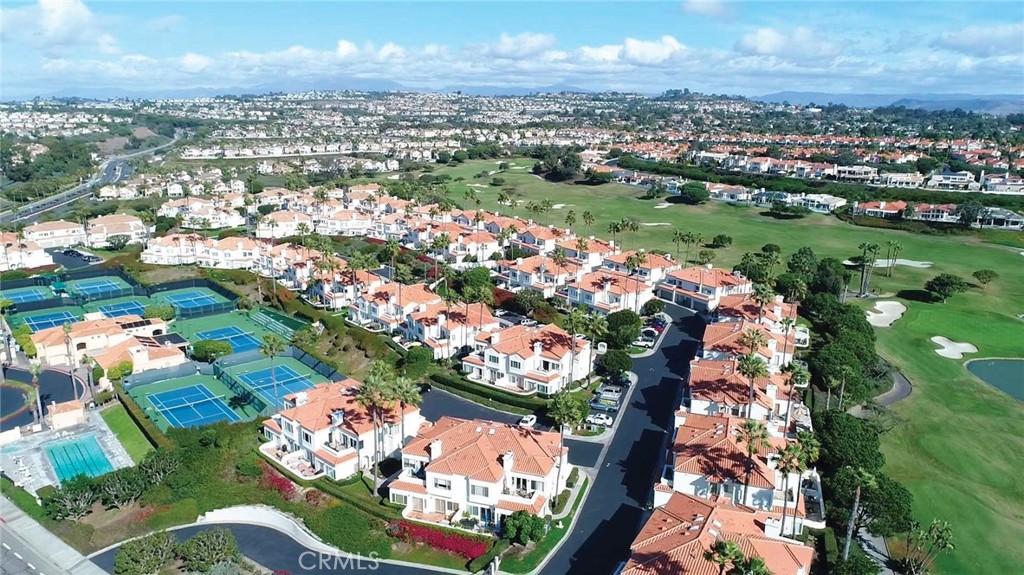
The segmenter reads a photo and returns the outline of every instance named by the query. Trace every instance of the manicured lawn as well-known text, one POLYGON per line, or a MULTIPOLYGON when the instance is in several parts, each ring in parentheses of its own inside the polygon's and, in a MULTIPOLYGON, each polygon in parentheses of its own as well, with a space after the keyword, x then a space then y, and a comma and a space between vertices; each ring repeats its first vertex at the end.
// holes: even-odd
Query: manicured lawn
MULTIPOLYGON (((598 221, 589 231, 577 222, 576 233, 612 238, 605 232, 608 223, 626 217, 636 217, 641 223, 670 225, 642 226, 638 234, 620 234, 617 240, 627 248, 659 248, 677 254, 671 239, 674 229, 699 232, 708 242, 716 233, 732 236, 733 245, 716 251, 715 265, 730 267, 747 251, 755 251, 768 242, 781 246, 784 260, 801 246, 811 246, 818 255, 845 259, 857 254, 860 242, 881 244, 884 258, 886 241, 897 240, 904 246, 900 258, 933 262, 929 270, 898 266, 890 279, 877 269, 871 284, 880 294, 908 305, 908 312, 891 328, 878 328, 878 352, 897 367, 914 383, 914 394, 894 409, 907 423, 883 437, 887 473, 904 482, 915 496, 915 515, 923 525, 935 517, 949 521, 954 528, 957 551, 938 560, 938 571, 949 574, 974 572, 1009 573, 1024 563, 1024 477, 1018 470, 1024 448, 1024 405, 978 380, 961 365, 970 358, 1024 356, 1024 323, 1014 316, 1024 312, 1024 260, 1019 249, 987 242, 1019 244, 1018 238, 988 231, 979 238, 962 236, 916 235, 901 231, 857 227, 829 216, 815 215, 799 220, 777 220, 760 215, 760 209, 714 203, 699 206, 674 205, 656 210, 661 201, 638 200, 641 190, 611 185, 594 187, 546 183, 528 174, 509 172, 501 175, 523 192, 522 201, 548 200, 567 206, 535 215, 518 208, 515 214, 563 227, 566 211, 575 209, 578 221, 583 210, 590 210, 598 221), (972 282, 971 272, 983 268, 995 269, 1001 276, 984 291, 977 287, 951 298, 946 304, 917 301, 925 281, 939 273, 954 273, 972 282), (956 361, 936 356, 930 338, 939 335, 978 346, 980 352, 956 361)), ((509 213, 509 206, 497 206, 498 188, 476 188, 484 208, 509 213)), ((469 162, 457 169, 472 176, 484 163, 469 162)))
POLYGON ((506 572, 513 573, 527 573, 536 569, 545 558, 549 555, 568 532, 573 517, 577 512, 589 485, 589 477, 584 477, 582 486, 576 500, 573 504, 572 512, 563 519, 554 521, 551 529, 530 551, 521 555, 509 556, 501 560, 501 569, 506 572))
POLYGON ((148 452, 152 450, 152 446, 128 414, 125 408, 119 404, 102 410, 101 414, 104 420, 117 437, 135 463, 140 462, 148 452))

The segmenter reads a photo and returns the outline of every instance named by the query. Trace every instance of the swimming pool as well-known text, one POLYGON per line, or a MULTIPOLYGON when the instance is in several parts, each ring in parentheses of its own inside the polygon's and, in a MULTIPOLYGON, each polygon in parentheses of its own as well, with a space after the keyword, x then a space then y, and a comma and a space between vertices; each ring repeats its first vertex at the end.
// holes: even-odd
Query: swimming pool
POLYGON ((67 480, 79 475, 94 477, 113 471, 113 466, 107 458, 94 435, 87 435, 45 446, 45 452, 53 467, 60 482, 67 480))

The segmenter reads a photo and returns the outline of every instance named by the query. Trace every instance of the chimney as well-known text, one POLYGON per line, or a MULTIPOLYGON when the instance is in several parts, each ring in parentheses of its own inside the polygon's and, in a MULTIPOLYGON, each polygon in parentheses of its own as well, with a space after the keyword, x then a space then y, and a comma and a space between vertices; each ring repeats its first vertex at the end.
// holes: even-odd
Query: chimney
POLYGON ((494 345, 500 342, 500 331, 495 331, 490 334, 490 336, 489 340, 491 345, 494 345))
POLYGON ((429 461, 432 461, 438 458, 442 455, 442 439, 435 439, 429 443, 429 461))
POLYGON ((505 487, 511 489, 513 485, 512 471, 514 462, 514 453, 511 451, 507 451, 502 456, 502 460, 503 474, 505 483, 505 487))
POLYGON ((706 265, 705 263, 705 268, 709 270, 713 269, 713 264, 711 263, 707 263, 706 265))
POLYGON ((542 353, 543 348, 543 344, 539 341, 535 341, 534 343, 533 341, 533 352, 538 355, 542 353))
POLYGON ((304 405, 308 403, 308 394, 304 391, 300 391, 295 394, 294 402, 296 407, 304 405))
POLYGON ((447 320, 446 314, 442 313, 439 313, 437 317, 438 326, 442 326, 446 324, 446 320, 447 320))
POLYGON ((339 409, 331 412, 331 425, 341 425, 344 421, 344 410, 339 409))

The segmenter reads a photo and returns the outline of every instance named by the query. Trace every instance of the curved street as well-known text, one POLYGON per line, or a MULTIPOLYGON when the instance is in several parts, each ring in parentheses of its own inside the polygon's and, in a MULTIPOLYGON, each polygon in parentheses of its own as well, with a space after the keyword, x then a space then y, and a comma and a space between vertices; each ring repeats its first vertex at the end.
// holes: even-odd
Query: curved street
MULTIPOLYGON (((589 493, 579 512, 574 528, 539 572, 545 575, 592 575, 612 573, 629 556, 629 547, 643 520, 654 482, 663 463, 665 441, 671 428, 681 386, 704 330, 703 320, 684 308, 667 306, 673 321, 660 346, 652 355, 634 360, 634 372, 640 377, 630 394, 628 407, 620 412, 618 426, 613 438, 606 444, 577 441, 570 443, 570 454, 574 449, 587 450, 586 457, 572 456, 578 465, 587 465, 579 459, 598 463, 590 473, 592 482, 589 493)), ((352 573, 368 569, 366 560, 361 567, 353 561, 321 567, 310 560, 310 550, 283 533, 267 527, 241 524, 192 525, 173 532, 182 540, 201 530, 226 527, 234 533, 244 554, 265 567, 285 574, 352 573)), ((404 564, 381 563, 375 571, 388 575, 438 572, 428 568, 417 568, 404 564)), ((91 558, 102 569, 112 573, 117 548, 112 548, 91 558)), ((457 398, 454 410, 444 409, 446 414, 464 409, 474 411, 476 417, 484 416, 486 409, 457 398)), ((437 415, 438 406, 432 401, 425 401, 424 413, 437 415)), ((431 391, 426 398, 450 399, 454 396, 431 391)))

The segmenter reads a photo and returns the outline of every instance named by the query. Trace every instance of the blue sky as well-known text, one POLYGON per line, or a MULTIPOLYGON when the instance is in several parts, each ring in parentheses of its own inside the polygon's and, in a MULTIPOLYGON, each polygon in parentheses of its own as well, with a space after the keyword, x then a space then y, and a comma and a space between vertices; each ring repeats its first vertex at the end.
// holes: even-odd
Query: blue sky
POLYGON ((785 2, 708 0, 591 2, 572 1, 468 2, 205 2, 42 0, 30 3, 5 0, 0 14, 3 55, 0 80, 4 98, 111 88, 139 91, 203 87, 216 88, 331 83, 352 77, 390 80, 414 87, 465 85, 539 86, 565 83, 591 89, 653 92, 682 87, 708 92, 758 95, 782 90, 891 93, 910 92, 1024 93, 1024 2, 976 2, 785 2))

